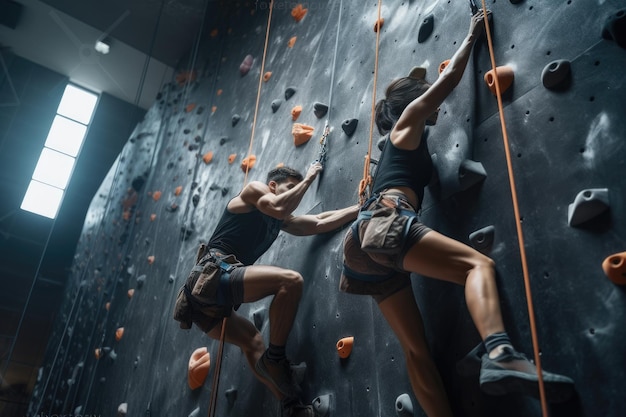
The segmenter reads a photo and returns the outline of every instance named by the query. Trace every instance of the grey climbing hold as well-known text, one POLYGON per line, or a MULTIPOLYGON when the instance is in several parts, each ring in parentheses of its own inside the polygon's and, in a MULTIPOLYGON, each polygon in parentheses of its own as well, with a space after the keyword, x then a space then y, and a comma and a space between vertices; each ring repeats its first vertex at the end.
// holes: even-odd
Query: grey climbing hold
POLYGON ((188 416, 189 417, 198 417, 200 414, 200 408, 198 407, 192 411, 188 416))
POLYGON ((484 181, 487 175, 482 163, 470 160, 464 160, 461 164, 459 168, 458 176, 460 185, 462 190, 466 190, 475 185, 480 183, 484 181))
POLYGON ((249 71, 253 65, 254 59, 251 55, 247 55, 241 63, 239 68, 241 76, 245 76, 249 71))
POLYGON ((609 190, 606 188, 600 188, 596 189, 586 189, 579 192, 576 197, 573 203, 570 204, 568 208, 568 224, 572 227, 580 225, 600 215, 609 209, 609 190))
POLYGON ((278 99, 272 101, 271 106, 273 113, 277 113, 276 112, 280 107, 282 103, 282 100, 278 99))
POLYGON ((348 119, 344 120, 342 124, 342 128, 346 135, 350 137, 353 135, 357 127, 358 123, 358 119, 352 118, 354 119, 348 119))
POLYGON ((426 41, 433 31, 434 25, 434 17, 432 14, 425 17, 420 26, 418 33, 418 43, 422 43, 422 42, 426 41))
POLYGON ((495 227, 492 225, 488 226, 473 232, 469 235, 469 239, 471 246, 480 252, 486 254, 490 252, 493 245, 495 234, 495 227))
POLYGON ((123 416, 127 414, 128 404, 126 403, 121 403, 118 407, 117 411, 118 415, 119 416, 123 416))
POLYGON ((232 116, 231 123, 233 127, 240 121, 241 117, 239 114, 235 114, 232 116))
POLYGON ((288 87, 285 91, 284 96, 285 96, 285 100, 289 100, 296 92, 296 89, 292 87, 288 87))
POLYGON ((562 89, 568 86, 571 79, 571 65, 570 61, 563 59, 553 61, 544 67, 541 77, 544 87, 548 89, 562 89))
POLYGON ((326 394, 317 397, 312 401, 312 405, 314 409, 315 413, 317 417, 325 417, 329 414, 331 406, 331 394, 326 394))
POLYGON ((327 114, 328 110, 328 105, 326 105, 322 103, 316 102, 314 105, 314 113, 317 118, 321 118, 325 116, 327 114))
POLYGON ((604 39, 611 40, 615 41, 621 48, 626 48, 626 9, 621 9, 616 12, 608 17, 603 28, 602 32, 602 36, 604 39))
POLYGON ((237 398, 237 393, 238 395, 237 389, 233 388, 229 388, 231 389, 226 390, 225 394, 227 401, 229 410, 232 409, 237 398))
POLYGON ((409 417, 414 415, 414 411, 412 402, 410 397, 406 392, 396 398, 395 404, 396 414, 400 417, 409 417))

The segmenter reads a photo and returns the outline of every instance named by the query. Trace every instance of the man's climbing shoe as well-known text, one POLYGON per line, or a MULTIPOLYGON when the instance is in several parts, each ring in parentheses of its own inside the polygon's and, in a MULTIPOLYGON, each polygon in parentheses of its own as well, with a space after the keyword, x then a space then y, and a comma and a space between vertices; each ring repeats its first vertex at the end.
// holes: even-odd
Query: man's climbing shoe
POLYGON ((482 361, 482 356, 487 353, 483 343, 481 342, 476 346, 468 353, 461 359, 456 363, 456 367, 457 371, 461 376, 468 377, 475 376, 480 374, 481 365, 482 361))
POLYGON ((282 401, 282 417, 315 417, 315 413, 312 405, 306 405, 302 404, 299 400, 295 399, 286 399, 282 401))
MULTIPOLYGON (((509 347, 504 347, 501 354, 492 360, 487 354, 483 355, 480 373, 480 387, 483 392, 493 395, 503 395, 509 393, 520 393, 540 398, 536 366, 522 354, 509 347)), ((574 381, 568 377, 543 371, 542 374, 547 402, 563 402, 570 398, 574 391, 574 381)))
POLYGON ((273 361, 267 358, 267 350, 256 363, 255 368, 258 373, 268 380, 284 395, 288 397, 298 397, 300 393, 300 390, 293 377, 290 362, 286 359, 278 361, 273 361))

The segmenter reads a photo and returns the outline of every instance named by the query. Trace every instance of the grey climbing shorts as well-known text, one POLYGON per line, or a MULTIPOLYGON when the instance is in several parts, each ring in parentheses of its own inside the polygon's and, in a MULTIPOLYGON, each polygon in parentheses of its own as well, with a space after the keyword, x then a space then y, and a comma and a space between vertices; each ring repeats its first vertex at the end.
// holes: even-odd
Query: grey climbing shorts
POLYGON ((409 229, 403 249, 398 254, 386 254, 366 252, 361 249, 359 242, 354 239, 352 230, 348 229, 343 242, 344 255, 343 259, 344 267, 340 282, 339 289, 344 292, 354 294, 371 295, 378 304, 389 296, 410 285, 410 272, 403 269, 403 261, 406 254, 411 247, 422 239, 425 234, 433 230, 418 221, 414 221, 409 229))
POLYGON ((174 310, 174 319, 180 322, 180 327, 186 329, 190 328, 193 321, 203 332, 207 333, 226 317, 230 316, 233 309, 237 310, 243 301, 244 290, 243 285, 243 279, 246 267, 232 255, 219 255, 208 254, 192 269, 185 283, 179 291, 174 310))

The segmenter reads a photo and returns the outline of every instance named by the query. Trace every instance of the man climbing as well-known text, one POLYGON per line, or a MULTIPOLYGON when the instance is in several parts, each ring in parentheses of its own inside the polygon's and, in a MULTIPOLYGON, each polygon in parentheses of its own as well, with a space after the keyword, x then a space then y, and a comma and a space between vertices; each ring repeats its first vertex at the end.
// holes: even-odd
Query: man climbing
POLYGON ((299 388, 293 380, 290 366, 285 353, 285 346, 296 315, 303 288, 303 276, 296 271, 268 265, 252 265, 273 243, 281 230, 300 236, 329 232, 356 218, 358 205, 313 215, 293 215, 308 188, 323 168, 319 163, 313 163, 304 177, 292 168, 282 167, 271 170, 268 174, 266 183, 253 181, 246 185, 238 195, 229 201, 208 243, 200 248, 195 265, 178 295, 173 316, 185 330, 191 328, 192 322, 212 338, 219 340, 225 322, 224 341, 240 347, 255 376, 268 387, 281 402, 285 416, 312 417, 314 413, 311 405, 303 405, 299 397, 299 388), (262 336, 251 322, 235 312, 241 304, 257 301, 268 296, 273 296, 269 311, 270 335, 267 351, 262 336))

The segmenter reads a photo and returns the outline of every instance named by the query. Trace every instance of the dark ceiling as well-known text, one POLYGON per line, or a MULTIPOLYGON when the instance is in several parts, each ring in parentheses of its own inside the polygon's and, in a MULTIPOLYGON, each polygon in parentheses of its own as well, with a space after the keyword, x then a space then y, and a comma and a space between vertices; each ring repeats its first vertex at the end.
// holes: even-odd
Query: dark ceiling
MULTIPOLYGON (((102 155, 109 153, 106 167, 99 161, 81 171, 77 168, 68 189, 68 194, 55 222, 23 211, 19 207, 32 172, 32 166, 24 167, 20 160, 7 154, 7 149, 32 154, 26 158, 38 158, 41 145, 34 146, 22 138, 3 134, 0 138, 0 187, 2 194, 0 206, 0 417, 18 415, 9 410, 21 410, 30 397, 31 386, 15 387, 10 380, 19 378, 19 372, 35 374, 43 359, 48 339, 64 293, 64 289, 88 207, 110 166, 128 137, 107 142, 108 149, 99 149, 102 155)), ((113 0, 106 1, 84 0, 43 0, 47 5, 101 31, 112 40, 112 47, 117 41, 126 44, 174 68, 192 47, 206 17, 214 19, 221 4, 213 0, 113 0)), ((0 48, 0 90, 7 88, 7 63, 8 49, 0 48)), ((4 126, 11 123, 11 109, 2 105, 0 109, 0 123, 4 126)), ((23 9, 41 7, 41 2, 34 0, 24 0, 23 9)))

